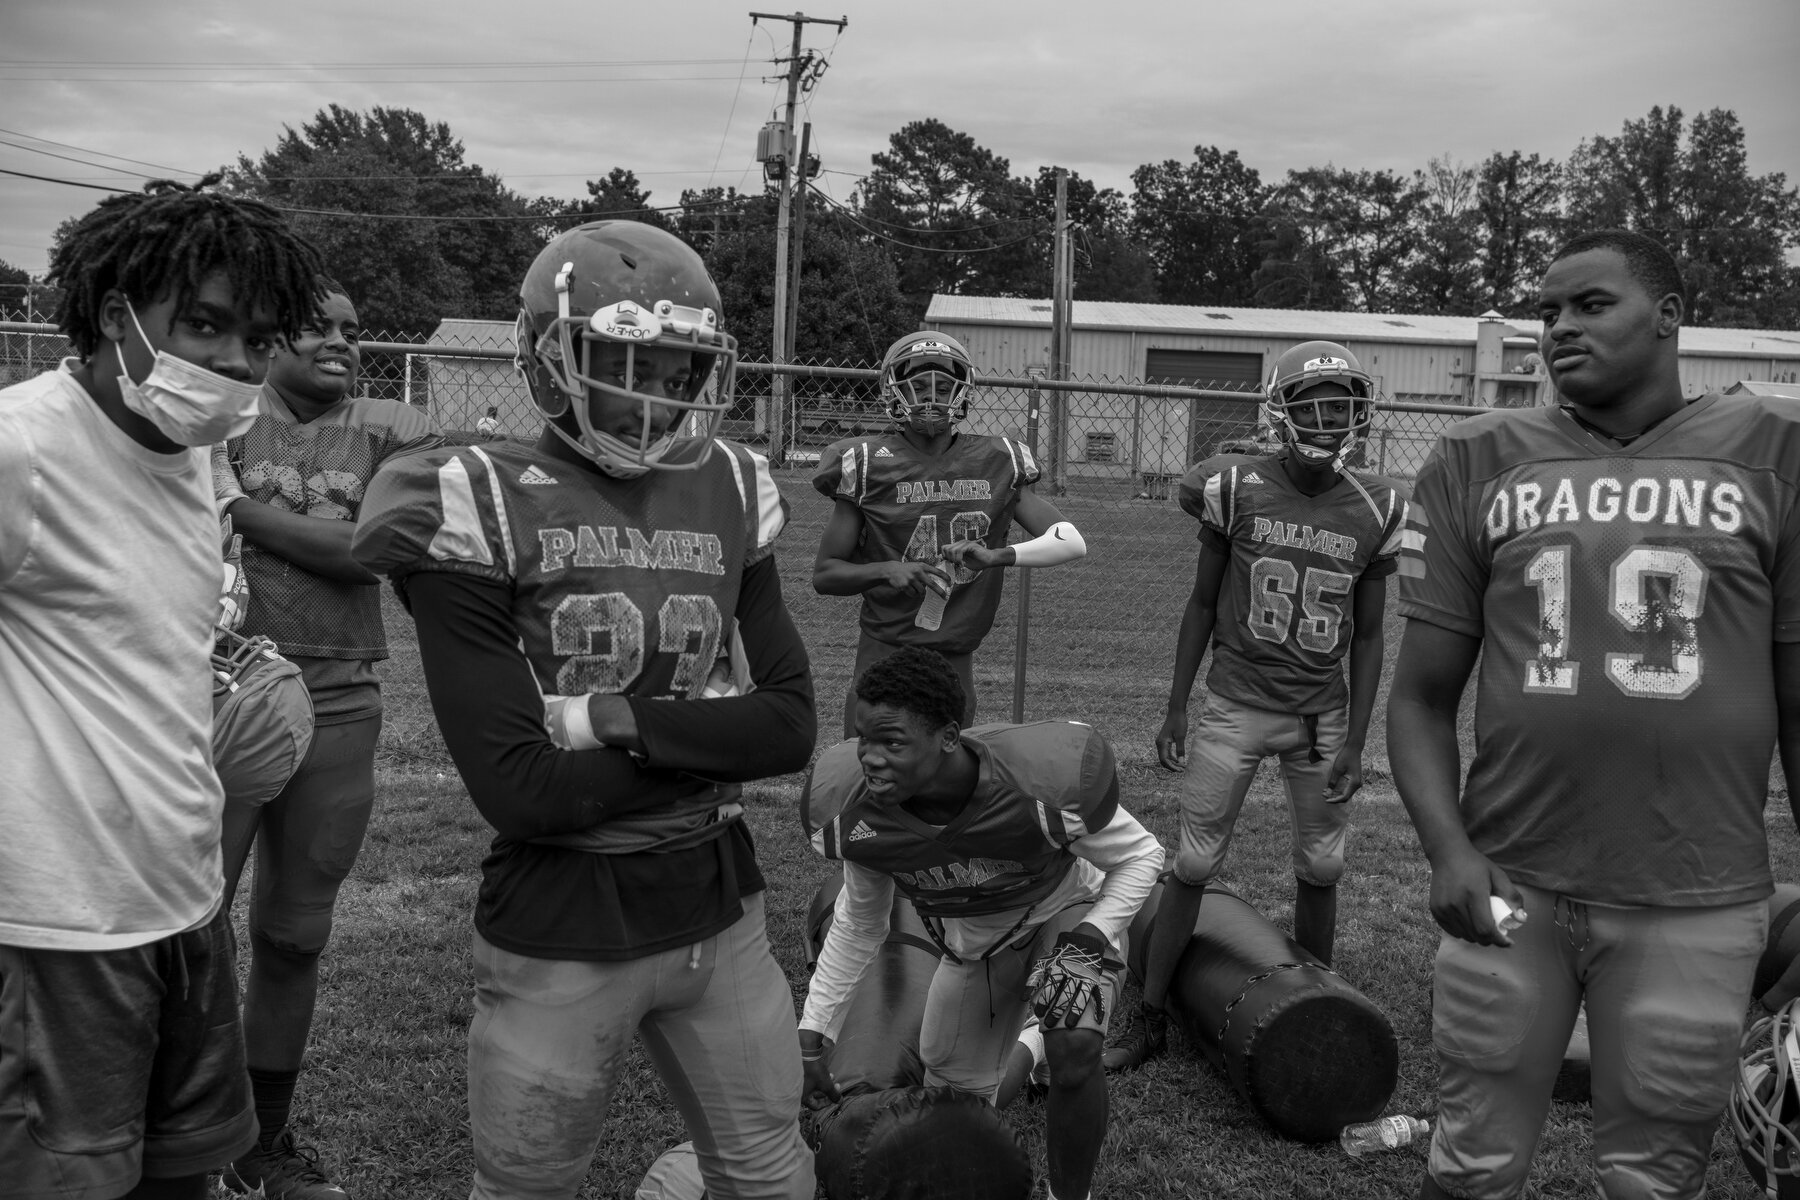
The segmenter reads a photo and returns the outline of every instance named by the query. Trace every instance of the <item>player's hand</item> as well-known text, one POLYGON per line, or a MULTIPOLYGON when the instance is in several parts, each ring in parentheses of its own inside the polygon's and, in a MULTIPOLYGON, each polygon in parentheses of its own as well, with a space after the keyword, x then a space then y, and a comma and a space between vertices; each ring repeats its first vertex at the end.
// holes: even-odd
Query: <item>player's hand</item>
POLYGON ((981 570, 1008 565, 1002 549, 992 548, 975 539, 963 539, 951 543, 942 549, 943 561, 962 567, 981 570))
POLYGON ((1361 749, 1347 744, 1337 752, 1329 772, 1324 792, 1324 802, 1331 804, 1347 803, 1362 787, 1364 782, 1361 749))
POLYGON ((950 575, 944 568, 934 563, 928 563, 912 560, 903 560, 881 564, 880 584, 908 596, 923 596, 928 588, 937 591, 940 595, 948 596, 950 589, 950 575))
POLYGON ((1512 944, 1509 936, 1501 932, 1493 915, 1491 897, 1499 896, 1517 910, 1524 908, 1524 897, 1504 872, 1467 843, 1433 862, 1430 901, 1431 912, 1441 928, 1452 936, 1475 944, 1508 947, 1512 944))
POLYGON ((1158 759, 1162 766, 1172 771, 1181 771, 1185 769, 1187 722, 1186 709, 1169 709, 1156 738, 1156 747, 1158 759))
POLYGON ((1097 927, 1085 922, 1059 936, 1050 954, 1039 960, 1027 978, 1027 988, 1032 992, 1032 1008, 1044 1031, 1076 1027, 1085 1012, 1092 1006, 1097 1020, 1104 1026, 1105 1018, 1104 1006, 1112 976, 1122 965, 1106 959, 1107 943, 1097 927))
POLYGON ((833 1044, 830 1039, 821 1039, 816 1046, 811 1046, 804 1030, 802 1036, 803 1091, 802 1102, 807 1109, 818 1110, 841 1101, 842 1094, 829 1068, 833 1044), (809 1058, 805 1055, 821 1050, 821 1057, 809 1058))

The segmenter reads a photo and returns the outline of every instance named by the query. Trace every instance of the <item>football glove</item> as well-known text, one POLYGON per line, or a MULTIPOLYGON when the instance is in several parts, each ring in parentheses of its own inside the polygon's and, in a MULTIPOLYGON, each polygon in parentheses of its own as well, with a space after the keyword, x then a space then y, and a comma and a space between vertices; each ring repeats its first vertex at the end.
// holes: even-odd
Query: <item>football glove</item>
POLYGON ((1034 1011, 1044 1029, 1074 1028, 1091 1004, 1098 1022, 1105 1023, 1105 990, 1120 965, 1105 958, 1106 945, 1102 940, 1073 932, 1066 932, 1060 935, 1052 951, 1035 965, 1027 981, 1034 1011))

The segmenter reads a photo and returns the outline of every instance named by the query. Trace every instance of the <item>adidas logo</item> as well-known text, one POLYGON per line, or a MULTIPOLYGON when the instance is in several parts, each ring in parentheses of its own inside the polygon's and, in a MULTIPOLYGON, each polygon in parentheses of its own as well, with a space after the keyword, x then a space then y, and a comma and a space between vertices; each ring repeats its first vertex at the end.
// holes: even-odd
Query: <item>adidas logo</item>
POLYGON ((548 474, 535 464, 527 467, 518 478, 518 482, 523 485, 556 485, 559 481, 548 474))
POLYGON ((892 452, 888 447, 882 446, 876 452, 874 457, 892 457, 892 452))
POLYGON ((1251 472, 1242 478, 1242 482, 1246 484, 1261 484, 1264 482, 1256 472, 1251 472))
POLYGON ((851 842, 877 836, 875 831, 867 825, 866 821, 860 821, 847 836, 846 841, 851 842))

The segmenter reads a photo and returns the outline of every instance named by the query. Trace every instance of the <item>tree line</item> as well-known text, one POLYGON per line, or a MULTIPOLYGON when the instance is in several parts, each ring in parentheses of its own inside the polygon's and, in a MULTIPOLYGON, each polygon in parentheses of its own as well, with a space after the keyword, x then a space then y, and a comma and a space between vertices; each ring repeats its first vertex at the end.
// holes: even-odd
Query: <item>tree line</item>
MULTIPOLYGON (((1588 136, 1562 162, 1512 149, 1470 165, 1439 156, 1413 172, 1319 165, 1266 181, 1232 149, 1196 145, 1191 158, 1139 165, 1129 196, 1071 173, 1066 184, 1078 299, 1434 314, 1529 314, 1535 283, 1561 239, 1585 229, 1625 225, 1668 244, 1687 273, 1690 324, 1800 328, 1800 270, 1786 260, 1800 245, 1800 197, 1781 173, 1750 173, 1742 124, 1731 110, 1714 109, 1690 121, 1673 105, 1625 123, 1618 136, 1588 136)), ((669 227, 699 248, 721 288, 728 322, 749 358, 769 355, 776 222, 774 187, 684 190, 674 204, 658 204, 630 169, 616 166, 575 198, 523 198, 473 162, 449 127, 412 110, 378 107, 364 114, 334 105, 228 169, 226 187, 279 204, 322 250, 372 330, 423 337, 445 316, 511 320, 523 269, 551 235, 600 213, 669 227)), ((843 203, 815 189, 809 194, 796 351, 801 358, 867 361, 919 322, 932 293, 1046 297, 1050 289, 1056 168, 1016 177, 1008 160, 937 119, 920 119, 897 130, 843 203)), ((0 290, 0 304, 16 314, 20 289, 0 290)), ((28 276, 0 262, 0 281, 28 276)))

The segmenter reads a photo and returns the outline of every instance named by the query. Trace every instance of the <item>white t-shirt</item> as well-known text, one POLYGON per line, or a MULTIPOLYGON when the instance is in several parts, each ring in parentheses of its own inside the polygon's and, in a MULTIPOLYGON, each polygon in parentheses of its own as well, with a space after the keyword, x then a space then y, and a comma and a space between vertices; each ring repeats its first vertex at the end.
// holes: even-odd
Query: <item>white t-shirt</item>
POLYGON ((139 445, 111 422, 69 372, 72 360, 61 370, 0 391, 0 944, 66 950, 107 950, 148 943, 195 926, 215 912, 223 891, 220 845, 223 794, 212 764, 209 654, 220 589, 221 550, 206 449, 163 455, 139 445))

